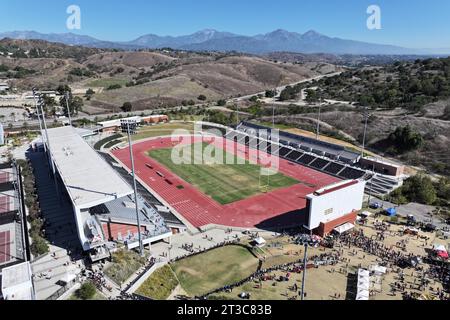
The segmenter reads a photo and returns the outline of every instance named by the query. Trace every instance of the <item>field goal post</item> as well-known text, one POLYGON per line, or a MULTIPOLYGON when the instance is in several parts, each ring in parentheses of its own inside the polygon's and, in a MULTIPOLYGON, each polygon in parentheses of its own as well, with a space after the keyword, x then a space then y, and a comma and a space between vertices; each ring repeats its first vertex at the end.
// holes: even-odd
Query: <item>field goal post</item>
POLYGON ((259 186, 260 192, 264 193, 268 193, 270 188, 270 181, 269 168, 260 168, 262 169, 259 173, 259 186), (263 174, 263 171, 266 170, 267 174, 263 174))

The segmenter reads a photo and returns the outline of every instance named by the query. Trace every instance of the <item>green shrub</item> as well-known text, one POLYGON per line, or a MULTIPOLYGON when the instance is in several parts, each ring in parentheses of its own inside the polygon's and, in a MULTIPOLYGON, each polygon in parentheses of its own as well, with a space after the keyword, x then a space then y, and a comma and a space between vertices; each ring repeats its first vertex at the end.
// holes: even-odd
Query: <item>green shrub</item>
POLYGON ((92 299, 95 295, 96 291, 96 287, 95 286, 92 282, 88 281, 88 282, 83 283, 76 293, 78 297, 79 298, 83 300, 88 300, 92 299))

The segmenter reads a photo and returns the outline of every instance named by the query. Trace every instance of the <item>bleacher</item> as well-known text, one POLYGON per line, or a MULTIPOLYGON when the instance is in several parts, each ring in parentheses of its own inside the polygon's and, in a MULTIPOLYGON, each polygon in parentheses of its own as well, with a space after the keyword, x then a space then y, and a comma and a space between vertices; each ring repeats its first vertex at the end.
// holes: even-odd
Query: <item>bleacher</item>
POLYGON ((366 173, 365 172, 354 168, 348 167, 347 167, 339 173, 339 176, 346 179, 359 179, 363 177, 366 173))
POLYGON ((298 151, 292 151, 292 152, 288 154, 286 158, 289 160, 294 161, 294 162, 304 154, 298 151))
MULTIPOLYGON (((327 142, 311 138, 294 134, 287 132, 279 131, 280 138, 279 142, 284 145, 293 147, 297 149, 301 149, 307 152, 311 152, 321 156, 326 156, 332 159, 340 160, 346 163, 354 163, 359 162, 360 154, 346 149, 345 147, 327 142)), ((237 126, 237 130, 256 135, 258 130, 267 130, 268 133, 272 134, 272 130, 271 128, 248 122, 243 122, 237 126)))
POLYGON ((284 158, 285 157, 294 150, 285 147, 281 147, 279 151, 279 156, 284 158))
POLYGON ((308 154, 304 154, 301 158, 297 160, 297 163, 303 164, 305 165, 309 165, 313 160, 317 159, 317 158, 313 156, 308 154))
POLYGON ((334 162, 332 162, 323 170, 326 172, 331 174, 336 175, 341 171, 343 170, 345 166, 334 162))
POLYGON ((329 164, 331 163, 331 162, 321 158, 316 158, 316 160, 311 163, 310 162, 310 166, 317 169, 322 170, 329 164))

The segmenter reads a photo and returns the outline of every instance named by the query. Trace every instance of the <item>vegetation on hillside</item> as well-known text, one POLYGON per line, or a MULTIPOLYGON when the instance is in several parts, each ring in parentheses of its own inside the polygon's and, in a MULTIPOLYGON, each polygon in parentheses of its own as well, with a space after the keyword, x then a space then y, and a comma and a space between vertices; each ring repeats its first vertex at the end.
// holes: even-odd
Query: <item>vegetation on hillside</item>
POLYGON ((435 59, 417 60, 413 62, 399 62, 379 68, 362 68, 348 71, 336 76, 322 79, 314 83, 313 86, 318 86, 323 90, 322 94, 324 99, 335 99, 345 101, 358 102, 362 105, 374 108, 393 109, 399 107, 415 112, 420 111, 426 104, 450 97, 450 57, 443 59, 435 59))
POLYGON ((441 178, 438 182, 434 182, 427 176, 420 174, 419 175, 413 176, 404 181, 404 185, 390 194, 391 198, 395 203, 402 204, 412 202, 416 202, 429 205, 436 205, 444 207, 448 207, 450 202, 450 178, 441 178))

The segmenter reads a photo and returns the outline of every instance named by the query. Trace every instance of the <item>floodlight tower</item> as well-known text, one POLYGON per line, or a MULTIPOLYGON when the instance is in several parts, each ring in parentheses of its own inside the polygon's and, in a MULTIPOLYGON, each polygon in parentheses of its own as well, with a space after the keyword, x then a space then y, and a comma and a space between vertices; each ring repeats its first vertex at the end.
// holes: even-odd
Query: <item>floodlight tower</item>
POLYGON ((306 275, 307 261, 307 257, 308 243, 305 239, 304 243, 305 251, 304 255, 303 268, 302 283, 301 296, 301 300, 304 300, 305 298, 305 283, 306 275))
POLYGON ((319 140, 320 136, 320 125, 321 109, 321 103, 319 103, 319 108, 318 115, 317 126, 316 139, 319 140))
POLYGON ((34 102, 35 102, 35 106, 39 124, 40 130, 41 135, 45 153, 47 153, 47 150, 46 143, 44 140, 44 134, 41 121, 40 113, 38 103, 37 93, 37 89, 35 88, 32 89, 32 90, 34 102))
POLYGON ((368 112, 368 108, 366 107, 364 107, 363 115, 365 124, 364 127, 363 140, 362 144, 361 157, 364 157, 365 148, 366 132, 367 132, 368 120, 370 116, 370 115, 368 112))
POLYGON ((56 174, 56 170, 54 162, 52 158, 51 151, 50 141, 46 122, 45 115, 43 108, 45 105, 42 94, 38 94, 38 105, 40 108, 43 120, 45 133, 46 137, 47 148, 48 152, 47 151, 48 160, 49 158, 51 164, 54 181, 56 192, 57 197, 61 200, 58 187, 56 174))
POLYGON ((139 214, 139 210, 137 190, 137 185, 136 181, 134 161, 132 144, 131 137, 132 134, 136 134, 137 124, 136 120, 121 120, 121 130, 123 133, 127 133, 129 145, 129 149, 131 164, 134 192, 135 198, 136 220, 137 218, 138 232, 139 250, 141 256, 144 256, 144 252, 141 232, 141 228, 139 214))
POLYGON ((69 125, 72 126, 71 113, 69 105, 69 96, 70 94, 67 90, 65 93, 65 98, 67 110, 69 122, 69 125))

